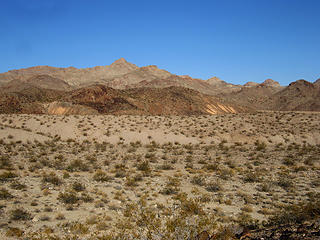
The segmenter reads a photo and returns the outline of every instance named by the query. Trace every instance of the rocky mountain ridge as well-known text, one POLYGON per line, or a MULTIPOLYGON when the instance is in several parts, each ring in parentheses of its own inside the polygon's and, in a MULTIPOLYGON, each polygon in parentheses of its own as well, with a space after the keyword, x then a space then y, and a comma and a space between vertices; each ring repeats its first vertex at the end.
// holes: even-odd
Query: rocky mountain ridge
POLYGON ((312 83, 303 80, 299 80, 286 86, 282 86, 272 79, 268 79, 261 83, 249 82, 243 85, 237 85, 225 82, 217 77, 213 77, 207 80, 196 79, 186 75, 175 75, 154 65, 139 67, 122 58, 109 65, 78 69, 73 67, 61 68, 42 66, 10 71, 0 74, 0 100, 3 104, 1 112, 18 112, 22 109, 31 109, 25 105, 32 104, 31 110, 36 108, 36 112, 56 111, 55 107, 60 106, 59 112, 72 113, 106 113, 125 112, 151 114, 193 114, 197 113, 212 114, 219 113, 245 111, 245 109, 256 110, 307 111, 320 111, 320 79, 312 83), (77 95, 78 99, 71 99, 77 92, 81 92, 83 96, 77 95), (203 104, 197 109, 190 106, 203 104), (105 97, 110 93, 114 94, 112 98, 105 97), (221 108, 217 106, 222 103, 226 104, 221 108), (45 111, 42 106, 50 106, 45 111), (69 108, 74 104, 76 110, 69 108), (89 97, 86 101, 77 101, 89 97), (153 106, 146 101, 153 101, 153 106), (10 110, 10 106, 14 106, 15 109, 10 110), (60 110, 64 107, 69 110, 60 110), (82 110, 80 106, 86 106, 82 110), (187 111, 186 106, 191 107, 187 111), (210 99, 209 104, 206 100, 210 99), (207 105, 216 107, 207 107, 207 105), (50 105, 42 105, 45 103, 50 105))

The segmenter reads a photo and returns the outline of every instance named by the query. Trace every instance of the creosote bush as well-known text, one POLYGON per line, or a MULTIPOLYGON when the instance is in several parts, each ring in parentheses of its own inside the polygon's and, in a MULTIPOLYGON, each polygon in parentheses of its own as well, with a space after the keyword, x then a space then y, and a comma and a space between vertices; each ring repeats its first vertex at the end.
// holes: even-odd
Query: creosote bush
POLYGON ((62 184, 62 180, 55 174, 57 173, 52 172, 48 174, 44 173, 42 178, 42 182, 45 183, 50 183, 54 185, 58 186, 62 184))
POLYGON ((8 189, 2 188, 0 190, 0 200, 9 199, 13 198, 13 195, 8 192, 10 191, 6 190, 8 189))
POLYGON ((22 208, 18 208, 13 210, 10 212, 10 219, 13 220, 30 220, 31 218, 31 214, 22 208))
POLYGON ((13 172, 2 172, 4 173, 0 174, 0 182, 4 182, 9 181, 19 176, 15 173, 13 172))
POLYGON ((70 191, 70 192, 59 193, 58 198, 62 203, 67 204, 74 204, 78 202, 79 200, 79 198, 75 192, 70 191))
POLYGON ((110 176, 105 172, 101 170, 97 170, 93 177, 93 180, 101 182, 108 182, 112 180, 112 177, 110 176))

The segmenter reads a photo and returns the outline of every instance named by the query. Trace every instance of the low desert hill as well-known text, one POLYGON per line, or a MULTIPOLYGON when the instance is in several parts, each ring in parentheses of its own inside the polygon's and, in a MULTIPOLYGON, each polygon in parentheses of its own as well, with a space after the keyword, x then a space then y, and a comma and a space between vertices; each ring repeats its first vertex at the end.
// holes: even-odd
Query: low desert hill
POLYGON ((240 91, 234 92, 227 94, 220 94, 219 96, 230 101, 236 102, 243 106, 249 106, 255 109, 260 110, 292 111, 320 111, 320 86, 317 82, 311 83, 305 80, 300 80, 290 83, 289 86, 283 87, 278 83, 274 81, 269 79, 262 83, 257 85, 253 85, 250 87, 243 87, 240 91))
POLYGON ((198 92, 187 88, 179 87, 155 88, 137 88, 125 90, 114 89, 104 85, 98 84, 67 91, 48 89, 38 87, 24 83, 15 89, 11 88, 6 88, 0 92, 0 113, 11 113, 74 114, 140 114, 163 115, 189 115, 212 114, 226 113, 249 112, 249 108, 242 107, 235 104, 222 101, 215 97, 198 92))
POLYGON ((292 83, 281 91, 276 93, 271 99, 269 105, 270 109, 281 110, 307 111, 320 111, 320 85, 315 83, 311 83, 305 80, 299 80, 292 83))

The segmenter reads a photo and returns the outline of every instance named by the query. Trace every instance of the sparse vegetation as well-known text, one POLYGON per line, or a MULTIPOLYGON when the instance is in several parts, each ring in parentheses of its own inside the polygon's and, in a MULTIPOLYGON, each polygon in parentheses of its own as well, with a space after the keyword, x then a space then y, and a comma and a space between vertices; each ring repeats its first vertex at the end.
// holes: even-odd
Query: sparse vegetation
POLYGON ((191 239, 204 230, 221 237, 236 236, 233 228, 227 226, 262 227, 268 223, 295 224, 316 219, 319 214, 317 207, 320 189, 319 179, 319 145, 309 135, 317 136, 316 124, 320 119, 320 115, 314 114, 309 126, 308 114, 296 113, 277 113, 272 112, 238 115, 193 116, 187 117, 165 116, 36 116, 39 121, 28 115, 20 115, 7 116, 6 125, 12 119, 11 125, 26 127, 18 129, 37 137, 32 140, 25 140, 12 133, 13 138, 8 140, 9 131, 4 134, 0 145, 0 181, 2 185, 0 191, 0 223, 6 237, 38 239, 57 236, 57 240, 69 237, 95 239, 99 236, 103 239, 158 239, 161 235, 163 239, 191 239), (73 137, 55 130, 63 124, 72 128, 73 137), (36 225, 42 228, 38 234, 30 220, 36 225), (294 135, 295 139, 288 137, 287 131, 294 135), (28 223, 31 227, 25 232, 28 223), (84 128, 87 136, 82 135, 84 128))

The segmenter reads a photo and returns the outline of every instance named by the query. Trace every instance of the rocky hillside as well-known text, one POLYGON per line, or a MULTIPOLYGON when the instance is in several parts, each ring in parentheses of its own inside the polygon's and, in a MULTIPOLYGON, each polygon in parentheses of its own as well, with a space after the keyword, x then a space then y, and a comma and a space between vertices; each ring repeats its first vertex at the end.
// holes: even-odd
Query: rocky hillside
POLYGON ((14 89, 10 88, 6 88, 0 92, 0 113, 23 113, 76 114, 140 114, 163 115, 189 115, 212 114, 228 113, 247 112, 249 108, 242 107, 235 104, 224 102, 215 97, 209 95, 205 95, 193 90, 181 87, 153 88, 139 88, 124 90, 115 89, 99 84, 89 86, 67 91, 60 91, 42 88, 31 85, 25 83, 19 88, 14 89))
POLYGON ((249 106, 255 109, 262 110, 270 109, 270 99, 272 99, 275 94, 283 89, 278 82, 268 79, 261 84, 250 82, 246 83, 239 91, 228 93, 223 93, 219 94, 220 97, 228 100, 236 102, 241 105, 245 106, 249 106))
POLYGON ((245 106, 249 106, 255 109, 262 110, 297 111, 320 111, 320 86, 317 82, 311 83, 305 80, 300 80, 293 82, 286 87, 283 87, 278 83, 272 80, 267 80, 261 84, 255 85, 251 84, 244 87, 239 91, 228 94, 220 94, 219 96, 230 101, 236 102, 241 105, 245 106))
POLYGON ((315 83, 311 83, 305 80, 299 80, 292 83, 287 87, 273 95, 269 103, 270 109, 283 110, 308 111, 320 111, 320 85, 315 83))

